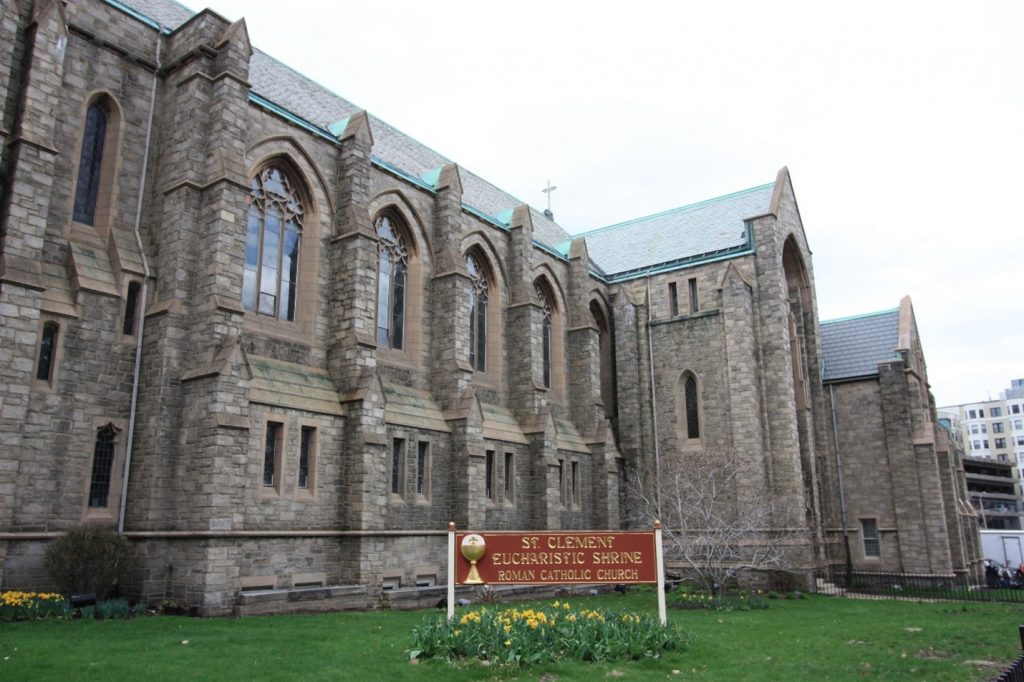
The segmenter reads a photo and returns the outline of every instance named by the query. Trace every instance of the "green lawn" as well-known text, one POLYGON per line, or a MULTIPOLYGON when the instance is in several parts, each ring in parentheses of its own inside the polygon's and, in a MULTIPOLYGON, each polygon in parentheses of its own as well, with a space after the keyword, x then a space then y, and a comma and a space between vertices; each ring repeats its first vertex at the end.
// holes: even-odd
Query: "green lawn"
MULTIPOLYGON (((1024 607, 1017 605, 959 603, 921 603, 812 597, 802 600, 771 601, 771 609, 740 612, 670 610, 669 619, 688 633, 688 646, 661 659, 594 665, 574 662, 528 669, 515 674, 522 680, 666 679, 832 680, 861 679, 983 680, 992 677, 1020 653, 1017 626, 1024 621, 1024 607)), ((516 676, 476 665, 459 669, 437 661, 410 664, 407 659, 410 631, 428 612, 383 612, 220 619, 194 619, 166 616, 107 622, 57 621, 0 624, 0 680, 93 679, 113 680, 246 679, 346 679, 367 680, 440 679, 462 680, 516 676)), ((587 607, 653 611, 656 599, 651 591, 586 599, 587 607)))

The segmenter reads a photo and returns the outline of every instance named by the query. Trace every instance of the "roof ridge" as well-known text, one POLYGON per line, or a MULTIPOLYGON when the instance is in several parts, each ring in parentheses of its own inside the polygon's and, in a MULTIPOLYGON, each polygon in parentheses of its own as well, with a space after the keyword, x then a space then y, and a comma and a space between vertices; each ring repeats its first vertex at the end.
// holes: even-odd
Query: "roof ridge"
POLYGON ((820 325, 822 326, 830 324, 855 320, 895 313, 899 313, 900 307, 895 307, 895 308, 849 316, 820 321, 820 325))
POLYGON ((673 213, 696 209, 717 202, 768 188, 774 187, 775 183, 771 182, 707 199, 682 206, 647 215, 610 225, 589 230, 572 235, 571 238, 583 237, 631 225, 638 222, 667 215, 673 213))

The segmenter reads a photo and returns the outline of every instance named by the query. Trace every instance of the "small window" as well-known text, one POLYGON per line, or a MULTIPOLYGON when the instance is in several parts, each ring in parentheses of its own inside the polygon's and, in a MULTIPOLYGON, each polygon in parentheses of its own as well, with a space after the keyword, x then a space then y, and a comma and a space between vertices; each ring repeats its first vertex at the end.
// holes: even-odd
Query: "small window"
POLYGON ((284 425, 279 422, 267 422, 266 429, 262 487, 273 488, 280 482, 280 458, 282 450, 284 425))
POLYGON ((89 508, 104 508, 108 506, 115 453, 117 430, 112 424, 108 424, 98 430, 95 442, 89 496, 89 508))
POLYGON ((980 431, 983 435, 988 433, 987 424, 981 424, 980 427, 980 431))
POLYGON ((108 118, 106 110, 98 102, 89 106, 86 113, 85 128, 82 141, 74 203, 73 220, 90 226, 94 225, 98 200, 105 140, 108 118))
POLYGON ((507 451, 504 455, 504 500, 507 502, 514 502, 515 485, 514 454, 507 451))
POLYGON ((139 302, 140 284, 134 281, 129 284, 125 304, 123 331, 124 336, 131 336, 135 334, 135 326, 138 306, 139 302))
POLYGON ((983 408, 979 408, 978 413, 979 418, 984 418, 985 416, 984 410, 983 408))
POLYGON ((1020 420, 1014 420, 1013 425, 1014 429, 1017 430, 1021 430, 1024 426, 1024 421, 1020 420))
POLYGON ((315 482, 315 465, 317 442, 317 428, 304 425, 301 429, 298 469, 298 488, 308 490, 314 488, 315 482))
POLYGON ((684 386, 685 396, 686 431, 688 439, 693 440, 700 438, 700 421, 698 389, 696 380, 694 376, 687 375, 684 386))
POLYGON ((1004 433, 1004 426, 1002 422, 996 422, 992 424, 992 433, 1004 433))
POLYGON ((984 439, 983 442, 983 447, 984 449, 988 449, 989 447, 989 441, 988 439, 984 439))
POLYGON ((416 587, 432 587, 436 585, 436 575, 417 575, 415 581, 416 587))
POLYGON ((996 438, 994 441, 996 449, 1002 449, 1006 447, 1006 442, 1005 438, 996 438))
POLYGON ((574 506, 579 506, 581 501, 580 492, 580 481, 579 462, 575 461, 571 461, 570 480, 570 490, 571 504, 574 506))
POLYGON ((970 430, 971 434, 978 434, 979 432, 979 427, 977 424, 973 424, 970 426, 970 430))
POLYGON ((1013 414, 1019 414, 1020 412, 1020 405, 1018 404, 1014 404, 1011 406, 1011 410, 1013 414))
POLYGON ((492 449, 485 452, 485 493, 487 499, 493 501, 495 492, 493 483, 495 471, 494 468, 494 461, 495 453, 492 449))
POLYGON ((36 374, 36 379, 43 382, 52 383, 56 361, 56 352, 59 333, 59 324, 48 320, 43 326, 40 340, 39 355, 36 374))
POLYGON ((977 414, 976 410, 969 410, 968 413, 968 418, 973 419, 977 418, 977 414))
POLYGON ((998 417, 1002 416, 1002 408, 1000 407, 994 407, 990 409, 990 416, 993 417, 998 417))
POLYGON ((864 556, 869 557, 876 558, 880 557, 880 548, 876 520, 872 519, 861 519, 863 543, 864 556))
POLYGON ((566 481, 565 472, 565 461, 561 459, 558 462, 558 482, 560 497, 560 502, 564 505, 567 501, 566 481))
POLYGON ((429 496, 429 481, 430 455, 429 442, 419 441, 417 451, 417 494, 421 496, 429 496))
POLYGON ((699 309, 697 282, 697 278, 690 278, 688 281, 689 292, 690 312, 692 314, 697 313, 699 309))
POLYGON ((679 314, 678 297, 677 284, 673 282, 668 283, 669 299, 669 314, 674 317, 679 314))
POLYGON ((390 492, 395 495, 400 495, 402 490, 402 471, 404 463, 405 440, 400 438, 394 438, 392 446, 390 473, 390 492))

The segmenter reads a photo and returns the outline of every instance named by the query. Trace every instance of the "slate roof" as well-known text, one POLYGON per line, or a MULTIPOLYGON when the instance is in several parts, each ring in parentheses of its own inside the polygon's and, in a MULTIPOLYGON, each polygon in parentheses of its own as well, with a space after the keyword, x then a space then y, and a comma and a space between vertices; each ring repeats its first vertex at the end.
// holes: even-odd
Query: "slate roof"
POLYGON ((873 376, 878 375, 878 364, 895 357, 898 344, 899 324, 899 308, 853 317, 821 322, 821 336, 823 367, 823 378, 825 382, 873 376))
MULTIPOLYGON (((585 233, 593 271, 610 279, 625 279, 632 274, 741 252, 751 247, 743 219, 767 213, 774 185, 770 184, 585 233)), ((253 94, 332 138, 329 127, 362 109, 255 48, 249 68, 253 94)), ((370 124, 374 142, 372 153, 375 161, 432 189, 438 169, 452 161, 370 114, 370 124)), ((464 206, 507 228, 512 210, 523 202, 460 166, 464 206)), ((105 0, 112 5, 125 7, 172 30, 186 22, 195 13, 172 0, 105 0)), ((535 241, 564 257, 569 251, 569 234, 541 212, 531 207, 535 241)))
POLYGON ((771 183, 585 233, 577 235, 585 237, 590 258, 599 264, 611 278, 683 260, 696 260, 745 250, 753 247, 744 220, 768 213, 774 187, 771 183))

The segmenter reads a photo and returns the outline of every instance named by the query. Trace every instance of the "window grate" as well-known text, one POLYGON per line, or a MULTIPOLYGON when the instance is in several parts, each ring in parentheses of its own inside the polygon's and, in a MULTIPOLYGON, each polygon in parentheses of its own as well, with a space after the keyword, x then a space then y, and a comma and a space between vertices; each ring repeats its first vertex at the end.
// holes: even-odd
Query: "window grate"
POLYGON ((94 449, 94 454, 89 497, 89 508, 103 508, 108 506, 111 477, 114 458, 116 437, 116 429, 109 423, 98 431, 94 449))

